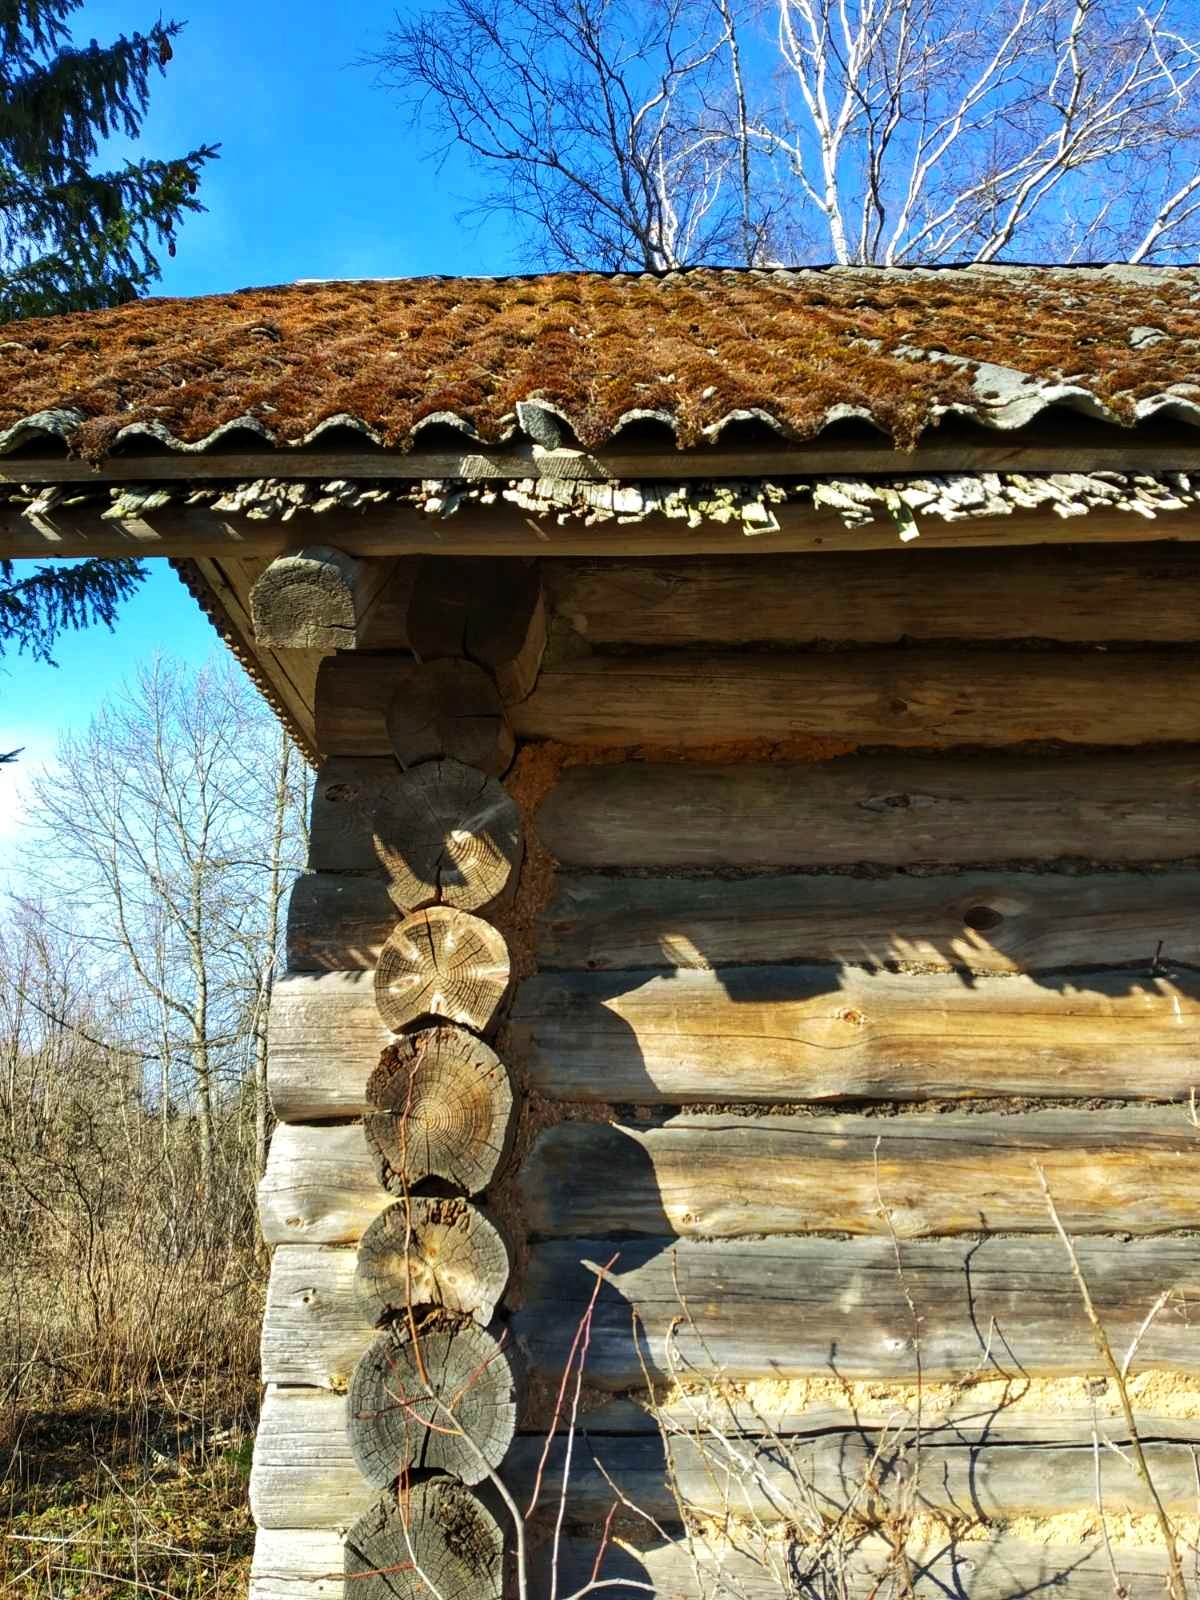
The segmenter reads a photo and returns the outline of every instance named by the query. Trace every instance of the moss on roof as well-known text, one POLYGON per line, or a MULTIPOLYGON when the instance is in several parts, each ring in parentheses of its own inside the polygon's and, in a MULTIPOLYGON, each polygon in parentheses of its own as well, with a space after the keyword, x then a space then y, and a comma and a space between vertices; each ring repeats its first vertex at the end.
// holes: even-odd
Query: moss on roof
POLYGON ((700 269, 658 277, 561 274, 505 279, 426 279, 298 284, 192 299, 152 299, 109 310, 0 327, 0 425, 11 446, 30 436, 21 424, 54 411, 31 431, 61 431, 76 451, 100 460, 129 427, 150 429, 176 446, 195 446, 230 425, 252 425, 274 443, 298 444, 332 419, 351 422, 387 447, 408 448, 426 419, 454 417, 485 442, 498 442, 514 432, 518 404, 534 400, 560 415, 585 447, 607 443, 631 414, 662 417, 685 447, 713 437, 734 417, 757 414, 794 440, 808 439, 839 416, 863 416, 906 447, 949 410, 997 426, 1018 426, 1049 404, 1066 403, 1126 424, 1161 408, 1200 423, 1200 273, 1195 270, 972 268, 906 271, 863 269, 735 271, 700 269))

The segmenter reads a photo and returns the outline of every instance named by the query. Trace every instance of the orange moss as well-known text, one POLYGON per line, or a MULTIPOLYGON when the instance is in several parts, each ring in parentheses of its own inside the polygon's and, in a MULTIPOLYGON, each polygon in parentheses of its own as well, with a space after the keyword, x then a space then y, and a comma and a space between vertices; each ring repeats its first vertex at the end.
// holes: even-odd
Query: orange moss
POLYGON ((521 399, 541 397, 567 416, 584 446, 605 443, 632 408, 661 411, 673 420, 681 446, 693 445, 733 411, 761 410, 797 440, 815 435, 833 404, 860 406, 902 447, 910 447, 947 405, 975 413, 974 364, 986 359, 1046 382, 1070 381, 1090 391, 1130 422, 1135 402, 1190 377, 1194 363, 1179 341, 1194 335, 1195 277, 1187 271, 1131 282, 1085 269, 988 272, 948 269, 938 274, 696 271, 653 278, 560 273, 525 279, 424 279, 291 285, 188 300, 152 299, 105 311, 26 321, 0 331, 0 428, 43 410, 72 407, 86 418, 71 443, 91 459, 103 458, 124 425, 153 422, 191 443, 236 418, 256 417, 278 441, 294 442, 330 416, 350 415, 377 432, 388 447, 408 447, 415 424, 439 410, 454 412, 492 442, 503 436, 521 399), (1130 331, 1140 325, 1163 330, 1164 339, 1130 348, 1130 331))

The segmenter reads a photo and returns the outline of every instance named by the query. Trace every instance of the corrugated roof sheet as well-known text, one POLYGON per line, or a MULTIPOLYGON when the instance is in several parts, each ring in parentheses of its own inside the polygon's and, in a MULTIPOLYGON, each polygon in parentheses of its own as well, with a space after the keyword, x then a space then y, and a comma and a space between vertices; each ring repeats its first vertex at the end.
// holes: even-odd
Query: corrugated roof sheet
POLYGON ((62 440, 93 461, 143 435, 180 450, 202 450, 235 430, 250 430, 267 445, 309 445, 333 428, 351 428, 382 447, 406 449, 433 423, 449 424, 480 443, 500 443, 522 432, 545 443, 559 421, 585 448, 606 445, 629 423, 650 417, 670 426, 681 448, 718 439, 731 423, 756 418, 790 441, 808 440, 839 419, 862 419, 908 447, 942 417, 959 416, 999 429, 1020 428, 1054 405, 1123 425, 1162 415, 1200 426, 1200 269, 974 267, 955 269, 696 270, 658 275, 557 274, 529 277, 306 283, 202 298, 146 300, 110 311, 23 322, 0 329, 0 452, 62 440))

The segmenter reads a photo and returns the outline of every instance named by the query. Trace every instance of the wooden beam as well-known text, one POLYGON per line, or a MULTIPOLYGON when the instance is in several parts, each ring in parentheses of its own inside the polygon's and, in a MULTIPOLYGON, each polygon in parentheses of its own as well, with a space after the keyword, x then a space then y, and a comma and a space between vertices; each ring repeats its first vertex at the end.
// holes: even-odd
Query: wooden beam
MULTIPOLYGON (((889 1436, 847 1415, 838 1430, 733 1441, 742 1471, 711 1435, 673 1437, 669 1445, 671 1475, 684 1500, 701 1516, 742 1515, 775 1525, 804 1506, 832 1518, 842 1513, 871 1475, 882 1506, 912 1492, 918 1510, 997 1521, 1063 1515, 1096 1508, 1091 1427, 1047 1412, 1027 1419, 1022 1434, 1012 1437, 1003 1416, 965 1428, 923 1427, 919 1453, 913 1449, 914 1431, 894 1425, 889 1436)), ((356 1467, 345 1431, 345 1400, 321 1391, 269 1389, 263 1404, 251 1483, 251 1505, 259 1527, 342 1527, 377 1498, 356 1467)), ((605 1475, 644 1513, 667 1525, 679 1515, 668 1475, 668 1452, 659 1436, 596 1434, 584 1414, 564 1495, 567 1525, 602 1525, 614 1495, 605 1475)), ((1152 1415, 1138 1418, 1156 1490, 1172 1515, 1187 1515, 1195 1505, 1194 1443, 1183 1438, 1163 1440, 1152 1415)), ((1148 1492, 1129 1463, 1101 1444, 1099 1469, 1102 1503, 1110 1516, 1145 1515, 1154 1509, 1148 1492)), ((536 1432, 516 1438, 499 1473, 522 1506, 530 1500, 547 1439, 536 1432)), ((548 1450, 541 1505, 555 1509, 564 1488, 564 1440, 548 1450)), ((1101 1439, 1124 1445, 1129 1437, 1123 1421, 1098 1421, 1101 1439)))
POLYGON ((816 763, 688 764, 627 762, 570 767, 537 810, 534 832, 562 864, 590 869, 818 867, 865 863, 894 867, 1071 861, 1129 863, 1179 860, 1196 855, 1200 838, 1200 774, 1191 755, 1139 751, 1098 755, 854 757, 816 763))
MULTIPOLYGON (((905 1243, 899 1266, 891 1239, 631 1240, 595 1239, 545 1242, 533 1248, 523 1282, 523 1299, 510 1324, 536 1375, 553 1378, 560 1372, 596 1281, 592 1267, 618 1257, 595 1304, 588 1361, 588 1382, 614 1391, 643 1383, 643 1358, 651 1376, 720 1374, 726 1381, 813 1376, 893 1382, 953 1381, 970 1375, 1074 1376, 1104 1371, 1065 1252, 1057 1237, 905 1243), (641 1353, 634 1343, 630 1311, 637 1307, 641 1353)), ((1200 1288, 1200 1259, 1192 1239, 1081 1240, 1075 1246, 1095 1307, 1115 1351, 1127 1352, 1161 1295, 1168 1297, 1135 1349, 1130 1371, 1157 1369, 1200 1375, 1200 1345, 1193 1334, 1200 1288)))
MULTIPOLYGON (((731 654, 697 657, 678 653, 587 657, 546 666, 529 698, 507 710, 516 737, 588 746, 700 748, 754 738, 770 741, 811 738, 877 746, 941 748, 957 745, 1001 746, 1032 741, 1119 745, 1200 740, 1200 655, 1145 651, 1130 654, 1014 651, 878 651, 837 654, 731 654)), ((435 671, 385 655, 356 654, 326 658, 317 681, 316 724, 318 743, 327 756, 376 757, 400 750, 389 733, 389 708, 424 694, 424 676, 435 671)), ((444 740, 428 754, 449 754, 488 771, 504 769, 450 747, 444 740)), ((482 714, 469 723, 484 727, 482 714)))
MULTIPOLYGON (((1030 972, 1145 963, 1159 950, 1166 962, 1200 965, 1200 872, 1180 870, 1168 873, 1105 872, 1077 875, 1024 872, 851 877, 840 874, 797 873, 746 878, 597 876, 561 873, 538 923, 537 954, 542 969, 698 968, 766 962, 836 962, 852 966, 882 966, 899 962, 985 973, 1030 972)), ((319 873, 298 882, 291 903, 299 924, 292 966, 312 970, 369 966, 395 916, 379 881, 319 873)))
POLYGON ((1072 642, 1182 642, 1200 639, 1200 551, 1180 544, 1108 549, 928 550, 921 538, 911 549, 829 555, 819 563, 787 555, 751 562, 736 558, 698 558, 685 562, 563 559, 545 562, 543 579, 556 622, 578 640, 592 646, 629 645, 652 649, 686 645, 799 644, 818 642, 895 644, 905 639, 995 641, 1030 638, 1072 642))
POLYGON ((390 575, 385 561, 362 561, 330 546, 312 544, 278 557, 267 565, 256 580, 249 596, 255 638, 260 646, 321 651, 356 648, 361 625, 378 592, 385 586, 390 575))
MULTIPOLYGON (((639 522, 586 525, 580 520, 535 517, 509 506, 465 507, 446 519, 430 517, 404 506, 311 515, 308 520, 266 520, 199 507, 171 506, 121 518, 104 517, 100 504, 56 507, 33 521, 11 505, 0 509, 0 558, 99 556, 208 556, 275 557, 296 546, 297 537, 328 543, 355 557, 413 554, 506 556, 711 555, 897 549, 896 528, 882 521, 849 530, 835 514, 800 505, 777 507, 778 532, 748 535, 736 524, 710 523, 692 530, 685 521, 657 515, 639 522)), ((1083 516, 1065 519, 1042 511, 941 522, 923 519, 919 542, 923 548, 1118 543, 1200 539, 1200 508, 1161 513, 1151 520, 1129 512, 1098 508, 1083 516)))
MULTIPOLYGON (((981 1379, 1077 1379, 1104 1372, 1062 1244, 1052 1236, 902 1242, 900 1272, 891 1238, 835 1239, 807 1236, 709 1241, 665 1237, 552 1240, 533 1245, 521 1282, 521 1303, 509 1321, 516 1348, 531 1362, 531 1375, 557 1382, 596 1281, 591 1266, 616 1258, 597 1302, 587 1369, 589 1386, 614 1393, 644 1393, 645 1378, 633 1340, 631 1309, 637 1307, 650 1375, 677 1376, 700 1386, 718 1377, 734 1382, 814 1379, 912 1385, 920 1368, 925 1382, 953 1384, 981 1379)), ((263 1382, 344 1390, 354 1366, 375 1335, 355 1287, 355 1251, 333 1246, 288 1245, 276 1249, 272 1266, 263 1336, 263 1382)), ((1081 1238, 1074 1247, 1113 1348, 1124 1355, 1161 1295, 1167 1298, 1136 1346, 1130 1371, 1200 1377, 1200 1348, 1194 1336, 1200 1268, 1193 1238, 1081 1238)))
MULTIPOLYGON (((1069 1586, 1072 1600, 1112 1600, 1115 1584, 1129 1600, 1161 1600, 1166 1590, 1166 1565, 1162 1551, 1116 1544, 1108 1551, 1099 1538, 1050 1544, 1023 1541, 1000 1531, 959 1540, 942 1534, 924 1547, 912 1542, 906 1548, 905 1580, 916 1600, 968 1595, 974 1600, 1013 1600, 1017 1597, 1057 1593, 1069 1586)), ((708 1600, 719 1583, 744 1600, 779 1600, 779 1578, 754 1555, 719 1543, 661 1543, 647 1550, 634 1549, 624 1539, 619 1547, 609 1547, 601 1576, 638 1584, 673 1600, 708 1600)), ((257 1534, 249 1600, 342 1600, 342 1540, 337 1530, 262 1530, 257 1534)), ((895 1570, 895 1551, 883 1538, 864 1537, 836 1563, 828 1581, 845 1600, 877 1600, 884 1575, 895 1570)), ((591 1581, 597 1546, 597 1538, 577 1535, 562 1540, 558 1592, 573 1593, 591 1581)))
POLYGON ((268 1089, 276 1116, 284 1121, 320 1120, 362 1115, 367 1080, 393 1036, 379 1016, 374 1000, 373 973, 333 973, 319 977, 285 975, 274 985, 269 1020, 268 1089), (313 1062, 319 1059, 326 1064, 315 1080, 312 1075, 313 1062))
MULTIPOLYGON (((889 1235, 889 1224, 904 1239, 973 1232, 1050 1233, 1053 1229, 1032 1166, 1041 1162, 1068 1232, 1145 1234, 1200 1228, 1200 1199, 1194 1179, 1200 1141, 1182 1106, 1120 1110, 832 1117, 683 1115, 651 1128, 632 1123, 567 1121, 541 1133, 517 1174, 523 1222, 537 1236, 671 1235, 714 1238, 823 1232, 889 1235)), ((357 1124, 281 1127, 275 1138, 264 1186, 263 1228, 268 1243, 356 1243, 396 1199, 379 1187, 377 1165, 357 1124)))
POLYGON ((344 1395, 356 1364, 374 1338, 372 1319, 355 1288, 356 1252, 351 1248, 297 1244, 277 1247, 272 1258, 261 1341, 263 1384, 319 1387, 344 1395))
POLYGON ((826 1232, 915 1238, 972 1232, 1047 1233, 1053 1229, 1033 1167, 1042 1165, 1064 1225, 1071 1235, 1113 1232, 1148 1234, 1200 1227, 1200 1196, 1194 1181, 1200 1138, 1182 1106, 1171 1109, 879 1117, 677 1116, 660 1127, 568 1121, 542 1132, 517 1176, 527 1224, 533 1234, 551 1237, 637 1234, 716 1238, 826 1232))
POLYGON ((1101 471, 1146 472, 1200 469, 1200 439, 1192 439, 1193 430, 1170 437, 1109 426, 1058 441, 1041 428, 1037 440, 1021 434, 926 441, 910 451, 897 450, 888 440, 839 442, 817 440, 800 446, 780 442, 736 447, 709 445, 687 450, 607 447, 586 451, 528 446, 430 451, 267 449, 244 452, 121 454, 96 467, 67 455, 0 457, 0 484, 111 484, 341 478, 406 481, 429 479, 503 480, 545 477, 566 481, 741 479, 807 476, 813 474, 918 474, 959 471, 1074 472, 1101 471))
POLYGON ((395 1197, 381 1186, 375 1161, 370 1154, 362 1124, 338 1124, 315 1128, 279 1123, 272 1136, 266 1171, 258 1187, 259 1216, 265 1243, 337 1244, 357 1242, 371 1222, 394 1203, 395 1197))
POLYGON ((1125 971, 1034 978, 892 973, 810 966, 759 966, 704 971, 542 974, 520 985, 509 1021, 512 1050, 539 1091, 556 1099, 632 1103, 912 1101, 1008 1096, 1185 1100, 1198 1078, 1200 1003, 1193 975, 1147 976, 1125 971))

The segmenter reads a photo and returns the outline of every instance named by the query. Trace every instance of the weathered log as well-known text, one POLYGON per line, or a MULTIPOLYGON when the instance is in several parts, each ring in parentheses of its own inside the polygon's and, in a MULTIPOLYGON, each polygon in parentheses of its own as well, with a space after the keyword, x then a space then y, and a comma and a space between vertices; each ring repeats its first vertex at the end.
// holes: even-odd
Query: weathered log
POLYGON ((535 827, 542 844, 565 865, 594 868, 730 868, 871 863, 886 866, 1092 860, 1118 864, 1194 857, 1200 837, 1200 769, 1190 756, 1115 752, 1100 757, 853 757, 813 764, 690 765, 628 762, 570 767, 539 808, 535 827))
POLYGON ((533 1233, 549 1237, 631 1234, 727 1237, 828 1231, 913 1238, 981 1231, 1049 1233, 1053 1227, 1032 1164, 1041 1163, 1067 1232, 1150 1234, 1200 1228, 1200 1199, 1195 1180, 1200 1137, 1182 1108, 1140 1110, 885 1117, 676 1117, 660 1127, 568 1121, 541 1132, 519 1175, 525 1218, 533 1233))
POLYGON ((516 1432, 516 1403, 513 1370, 500 1343, 471 1320, 414 1335, 404 1322, 381 1331, 355 1369, 348 1395, 349 1435, 354 1458, 363 1476, 374 1486, 383 1489, 412 1468, 446 1471, 470 1485, 481 1483, 502 1460, 516 1432))
MULTIPOLYGON (((1102 1501, 1109 1515, 1150 1511, 1147 1492, 1128 1464, 1107 1446, 1128 1447, 1129 1431, 1107 1396, 1097 1410, 1084 1404, 1064 1418, 1056 1409, 1029 1413, 1016 1428, 1003 1410, 983 1407, 963 1424, 945 1424, 925 1409, 879 1421, 847 1410, 814 1418, 802 1431, 760 1425, 757 1435, 737 1432, 731 1401, 713 1391, 708 1412, 699 1398, 691 1415, 677 1405, 662 1412, 674 1478, 687 1503, 703 1515, 753 1514, 768 1524, 797 1517, 802 1505, 838 1516, 877 1463, 874 1478, 882 1505, 916 1489, 920 1509, 1000 1520, 1077 1513, 1095 1508, 1094 1441, 1100 1441, 1102 1501)), ((346 1428, 346 1399, 323 1390, 269 1390, 264 1402, 251 1481, 251 1503, 259 1526, 343 1526, 376 1498, 356 1466, 346 1428)), ((568 1524, 602 1523, 613 1498, 596 1464, 600 1463, 633 1503, 665 1523, 675 1520, 664 1445, 655 1428, 631 1436, 596 1425, 603 1414, 595 1411, 579 1419, 566 1506, 568 1524)), ((1141 1413, 1136 1419, 1157 1491, 1172 1514, 1188 1514, 1195 1504, 1194 1450, 1200 1437, 1200 1419, 1141 1413)), ((537 1432, 517 1435, 500 1466, 500 1476, 522 1506, 530 1501, 546 1439, 537 1432)), ((562 1488, 563 1435, 549 1449, 539 1505, 554 1508, 562 1488)))
MULTIPOLYGON (((832 961, 875 967, 899 962, 985 973, 1024 972, 1144 962, 1158 950, 1166 961, 1200 965, 1200 929, 1194 911, 1200 900, 1200 872, 1177 871, 1157 874, 1108 872, 1075 876, 1027 872, 857 878, 842 875, 794 874, 737 879, 560 875, 538 925, 538 958, 541 969, 686 968, 762 962, 832 961)), ((305 915, 310 962, 349 967, 362 966, 390 928, 376 885, 372 899, 363 891, 348 903, 310 887, 313 909, 305 915), (324 928, 317 927, 316 904, 320 903, 324 928)))
MULTIPOLYGON (((568 1519, 577 1525, 602 1524, 618 1491, 643 1514, 665 1524, 679 1519, 681 1500, 694 1517, 752 1519, 767 1524, 802 1522, 815 1512, 829 1520, 855 1514, 868 1494, 874 1515, 902 1517, 904 1510, 992 1522, 1093 1511, 1098 1499, 1108 1516, 1154 1515, 1154 1500, 1130 1461, 1099 1443, 1025 1445, 1002 1434, 969 1446, 906 1432, 887 1437, 861 1430, 806 1439, 781 1437, 746 1440, 703 1434, 672 1438, 668 1449, 659 1437, 588 1436, 574 1443, 566 1492, 568 1519)), ((1157 1495, 1173 1516, 1192 1512, 1196 1495, 1195 1446, 1182 1442, 1147 1442, 1144 1448, 1157 1495)), ((503 1477, 520 1502, 529 1500, 546 1441, 529 1435, 517 1440, 504 1464, 503 1477)), ((542 1505, 555 1507, 564 1488, 565 1441, 554 1442, 545 1464, 542 1505)))
POLYGON ((464 558, 425 556, 421 561, 411 597, 407 628, 409 644, 420 660, 429 661, 445 657, 465 657, 491 672, 505 704, 524 700, 534 687, 546 642, 546 616, 537 564, 509 558, 464 558))
MULTIPOLYGON (((1065 1253, 1053 1236, 902 1242, 900 1275, 891 1239, 833 1239, 809 1236, 724 1241, 649 1239, 553 1240, 534 1245, 511 1326, 541 1375, 557 1382, 596 1278, 583 1261, 602 1265, 618 1257, 600 1297, 588 1360, 588 1382, 614 1393, 644 1393, 645 1378, 631 1339, 631 1305, 645 1323, 653 1370, 692 1381, 797 1378, 912 1384, 917 1378, 910 1294, 919 1320, 922 1368, 926 1381, 959 1383, 965 1378, 1078 1378, 1103 1372, 1065 1253), (669 1359, 663 1345, 674 1321, 674 1353, 669 1359), (689 1312, 705 1342, 691 1335, 689 1312)), ((372 1338, 372 1328, 354 1290, 354 1252, 336 1247, 286 1246, 275 1250, 263 1344, 263 1381, 337 1389, 372 1338)), ((1138 1345, 1132 1370, 1200 1376, 1200 1353, 1193 1333, 1199 1269, 1194 1239, 1081 1238, 1075 1248, 1114 1347, 1122 1357, 1160 1294, 1174 1291, 1138 1345)), ((879 1391, 871 1405, 884 1408, 886 1391, 879 1391)), ((1152 1391, 1143 1403, 1152 1414, 1157 1403, 1152 1391)))
POLYGON ((440 1600, 500 1600, 503 1587, 503 1535, 495 1520, 475 1496, 454 1480, 439 1478, 412 1485, 398 1498, 389 1497, 362 1514, 345 1538, 345 1593, 366 1600, 426 1600, 433 1594, 440 1600))
POLYGON ((271 1385, 264 1394, 255 1441, 249 1491, 251 1510, 258 1527, 320 1528, 345 1527, 376 1498, 357 1470, 349 1443, 346 1395, 313 1388, 282 1388, 271 1385))
POLYGON ((859 554, 837 553, 816 562, 804 556, 700 557, 689 560, 557 559, 543 563, 543 581, 554 619, 591 645, 637 645, 657 650, 675 645, 800 644, 822 641, 890 644, 906 639, 999 641, 1032 638, 1070 642, 1188 642, 1200 639, 1200 564, 1191 548, 1172 544, 1106 549, 925 550, 917 546, 859 554))
POLYGON ((514 1053, 539 1091, 557 1099, 648 1103, 962 1099, 991 1095, 1185 1100, 1195 1080, 1200 1021, 1197 977, 1186 969, 1172 975, 1122 971, 1028 978, 870 972, 826 966, 723 967, 715 971, 579 973, 536 976, 519 987, 510 1019, 514 1053))
POLYGON ((333 972, 319 976, 286 974, 274 984, 269 1017, 268 1087, 275 1115, 282 1121, 301 1122, 362 1115, 366 1081, 393 1036, 379 1017, 373 994, 373 972, 333 972))
POLYGON ((402 776, 394 757, 383 758, 334 758, 323 763, 314 784, 311 815, 309 864, 312 869, 336 871, 380 869, 374 845, 374 815, 402 776))
MULTIPOLYGON (((776 961, 836 961, 867 966, 901 962, 990 973, 1123 965, 1145 960, 1161 946, 1164 961, 1200 964, 1200 933, 1193 910, 1200 899, 1200 873, 1180 869, 1169 873, 975 873, 873 877, 802 873, 733 879, 710 877, 637 877, 564 873, 558 876, 550 902, 537 921, 537 957, 541 969, 681 968, 776 961)), ((351 971, 374 967, 397 917, 379 876, 314 873, 296 880, 289 905, 287 964, 294 971, 351 971)))
POLYGON ((476 916, 445 906, 432 906, 405 918, 391 933, 381 954, 375 977, 375 999, 384 1022, 397 1033, 426 1018, 441 1018, 466 1025, 480 1034, 487 1032, 506 991, 511 973, 506 943, 499 931, 476 916))
MULTIPOLYGON (((856 1538, 848 1549, 824 1545, 824 1556, 797 1546, 795 1569, 811 1594, 834 1593, 848 1600, 877 1600, 902 1563, 905 1592, 920 1600, 969 1595, 972 1600, 1006 1600, 1059 1592, 1069 1585, 1072 1600, 1112 1600, 1115 1582, 1128 1600, 1160 1600, 1166 1590, 1166 1563, 1162 1551, 1114 1543, 1108 1551, 1099 1537, 1055 1545, 1023 1541, 1003 1532, 976 1533, 965 1540, 942 1535, 924 1546, 914 1540, 906 1544, 903 1564, 890 1544, 881 1537, 856 1538)), ((680 1539, 639 1550, 626 1539, 608 1548, 602 1567, 603 1580, 643 1586, 609 1589, 607 1594, 633 1600, 650 1589, 673 1600, 708 1600, 723 1587, 743 1600, 780 1600, 780 1574, 753 1553, 721 1543, 680 1539)), ((257 1534, 249 1600, 343 1600, 342 1539, 334 1530, 263 1529, 257 1534)), ((594 1534, 566 1537, 559 1546, 558 1593, 579 1591, 592 1578, 598 1542, 594 1534)), ((552 1543, 534 1553, 541 1565, 551 1558, 552 1543)), ((779 1546, 779 1571, 787 1573, 787 1547, 779 1546)), ((543 1564, 541 1593, 550 1591, 543 1564)))
POLYGON ((487 906, 504 893, 521 854, 521 823, 516 803, 496 779, 451 759, 426 763, 402 774, 394 785, 390 785, 374 811, 373 828, 376 854, 386 873, 388 892, 396 907, 405 913, 437 902, 470 911, 487 906))
MULTIPOLYGON (((789 1589, 806 1596, 836 1595, 845 1600, 877 1600, 884 1594, 911 1595, 914 1600, 945 1600, 949 1596, 983 1600, 1017 1600, 1069 1590, 1072 1600, 1112 1600, 1116 1589, 1127 1600, 1161 1600, 1166 1589, 1167 1563, 1162 1550, 1115 1546, 1110 1551, 1098 1536, 1083 1543, 1072 1533, 1070 1543, 1039 1544, 992 1532, 962 1539, 943 1534, 905 1544, 901 1553, 882 1538, 851 1539, 846 1543, 821 1537, 792 1546, 778 1545, 767 1560, 752 1535, 734 1540, 684 1538, 639 1550, 626 1540, 608 1547, 601 1571, 613 1600, 636 1600, 648 1593, 672 1600, 706 1600, 715 1595, 736 1595, 739 1600, 776 1600, 789 1589)), ((577 1593, 591 1579, 598 1541, 592 1536, 564 1540, 558 1567, 558 1593, 577 1593)), ((1189 1597, 1200 1587, 1190 1576, 1186 1581, 1189 1597)), ((540 1551, 542 1571, 551 1546, 540 1551)))
MULTIPOLYGON (((1031 1164, 1038 1160, 1046 1170, 1064 1224, 1072 1234, 1120 1232, 1145 1235, 1200 1227, 1200 1202, 1193 1179, 1200 1138, 1182 1107, 836 1117, 681 1115, 659 1126, 569 1121, 541 1132, 518 1174, 524 1218, 533 1233, 548 1237, 628 1234, 724 1237, 822 1232, 895 1234, 902 1238, 981 1231, 1049 1233, 1053 1229, 1031 1164)), ((333 1128, 289 1128, 287 1166, 267 1171, 274 1185, 269 1239, 348 1242, 381 1225, 377 1167, 364 1142, 333 1128), (289 1190, 288 1176, 323 1170, 329 1173, 327 1188, 289 1190), (286 1222, 303 1211, 307 1228, 286 1230, 286 1222)))
POLYGON ((396 652, 409 652, 408 619, 412 592, 423 557, 415 555, 394 556, 389 560, 387 580, 377 593, 360 621, 358 637, 358 649, 371 651, 388 650, 396 652))
POLYGON ((504 1152, 512 1121, 514 1093, 504 1064, 484 1042, 462 1029, 444 1024, 401 1037, 387 1049, 365 1085, 366 1141, 378 1160, 376 1173, 392 1191, 401 1191, 428 1177, 441 1178, 472 1195, 487 1187, 504 1152))
POLYGON ((344 1393, 355 1365, 372 1340, 374 1329, 355 1292, 356 1255, 354 1249, 286 1244, 273 1252, 261 1341, 263 1384, 314 1386, 344 1393))
POLYGON ((356 647, 359 623, 388 576, 386 563, 359 560, 329 546, 313 545, 276 558, 258 578, 249 597, 257 643, 268 647, 331 651, 356 647))
POLYGON ((861 653, 692 657, 688 655, 599 656, 559 662, 543 671, 530 698, 511 708, 512 727, 519 738, 619 747, 646 744, 685 748, 746 739, 832 738, 858 744, 934 748, 970 744, 999 746, 1038 740, 1083 744, 1134 745, 1158 741, 1188 741, 1200 738, 1200 656, 1148 651, 1138 653, 875 651, 861 653))
MULTIPOLYGON (((955 1381, 969 1375, 1073 1376, 1104 1371, 1065 1251, 1056 1237, 905 1243, 898 1259, 891 1239, 778 1238, 713 1242, 663 1239, 625 1241, 599 1239, 544 1242, 533 1249, 511 1326, 537 1374, 559 1374, 596 1282, 588 1263, 605 1264, 616 1254, 592 1316, 587 1378, 596 1386, 618 1391, 643 1381, 643 1359, 651 1376, 719 1374, 730 1381, 819 1375, 886 1382, 955 1381), (640 1352, 631 1335, 631 1309, 640 1321, 640 1352)), ((1192 1328, 1200 1285, 1200 1255, 1192 1239, 1116 1240, 1081 1239, 1074 1245, 1094 1303, 1114 1350, 1133 1353, 1130 1371, 1158 1368, 1198 1375, 1200 1353, 1192 1328), (1134 1338, 1162 1295, 1168 1297, 1139 1340, 1134 1338)))
MULTIPOLYGON (((500 775, 510 766, 514 750, 513 736, 494 682, 483 669, 466 660, 445 659, 414 666, 394 688, 386 708, 387 741, 402 768, 447 756, 487 774, 500 775)), ((342 750, 335 732, 331 732, 331 752, 379 754, 379 749, 342 750)), ((318 679, 317 714, 321 715, 321 683, 318 679)))
POLYGON ((259 1216, 266 1243, 354 1243, 371 1221, 389 1206, 391 1197, 381 1190, 360 1124, 311 1128, 280 1123, 272 1136, 267 1167, 258 1189, 259 1216))
POLYGON ((306 873, 294 882, 288 903, 286 939, 286 962, 289 972, 349 972, 375 968, 386 940, 397 923, 397 908, 389 894, 385 879, 379 874, 329 873, 306 873))
POLYGON ((502 1237, 482 1212, 460 1197, 411 1196, 392 1206, 369 1225, 359 1244, 356 1280, 359 1296, 373 1321, 415 1307, 437 1307, 471 1315, 481 1325, 488 1326, 507 1285, 510 1269, 509 1255, 502 1237))

